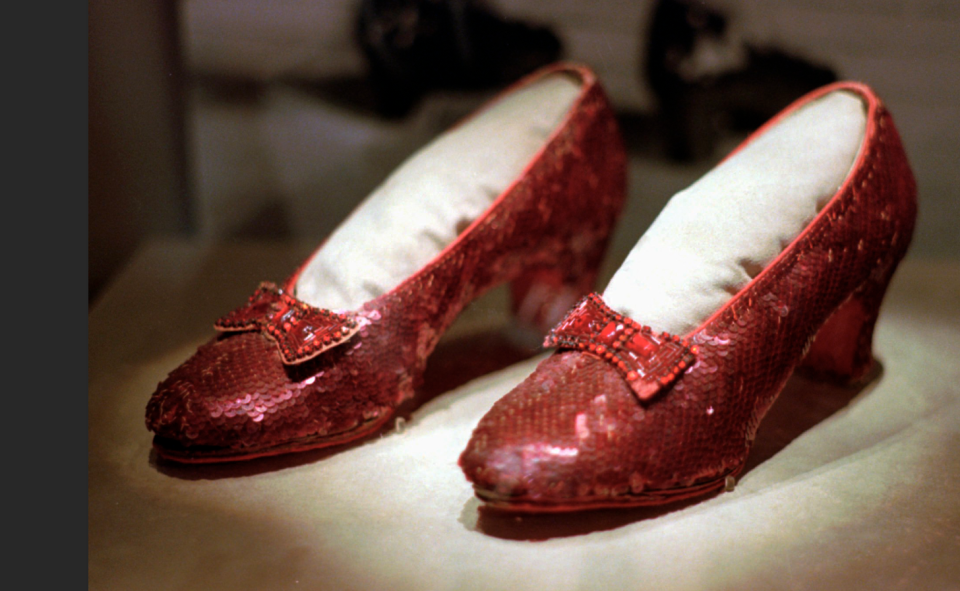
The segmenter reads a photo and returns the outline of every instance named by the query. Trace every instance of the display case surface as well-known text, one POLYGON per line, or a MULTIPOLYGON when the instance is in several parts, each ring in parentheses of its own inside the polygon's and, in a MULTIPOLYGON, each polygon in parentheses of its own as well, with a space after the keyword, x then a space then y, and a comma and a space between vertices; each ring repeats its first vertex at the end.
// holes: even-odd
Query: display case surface
POLYGON ((89 589, 365 589, 661 589, 947 589, 960 585, 960 366, 960 264, 905 259, 887 295, 877 327, 875 353, 879 363, 868 384, 845 389, 794 375, 762 425, 748 464, 734 490, 707 499, 658 509, 604 510, 576 514, 516 517, 484 511, 456 463, 473 427, 494 402, 532 371, 540 357, 530 356, 510 329, 503 293, 495 292, 471 305, 431 359, 421 399, 404 424, 342 450, 313 452, 225 465, 179 466, 155 459, 143 409, 157 383, 212 334, 212 321, 244 300, 260 280, 281 280, 310 250, 282 243, 206 246, 185 242, 154 242, 142 250, 93 307, 89 317, 89 589))

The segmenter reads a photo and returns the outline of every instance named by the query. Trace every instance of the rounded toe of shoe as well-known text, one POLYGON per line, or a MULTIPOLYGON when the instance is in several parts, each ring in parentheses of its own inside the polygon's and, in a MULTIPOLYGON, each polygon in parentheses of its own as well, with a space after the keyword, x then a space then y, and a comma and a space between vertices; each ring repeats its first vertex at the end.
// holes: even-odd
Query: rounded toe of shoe
POLYGON ((643 490, 649 483, 643 472, 643 452, 637 448, 642 429, 644 410, 617 373, 597 357, 577 352, 565 352, 549 357, 524 382, 495 404, 479 423, 460 459, 460 465, 479 497, 497 506, 547 510, 613 502, 643 490))
POLYGON ((160 439, 188 444, 199 437, 204 418, 195 411, 202 404, 196 395, 196 389, 190 381, 181 379, 173 380, 169 378, 160 383, 147 404, 145 421, 147 429, 160 439))
POLYGON ((187 462, 227 461, 317 448, 354 439, 372 430, 390 416, 393 409, 377 372, 362 372, 372 361, 343 349, 294 365, 285 365, 274 342, 258 332, 244 332, 219 336, 207 343, 159 384, 146 407, 146 428, 155 433, 154 446, 160 455, 169 459, 187 462))
POLYGON ((297 398, 302 386, 287 375, 276 351, 264 337, 255 333, 243 333, 212 339, 161 382, 147 404, 145 420, 147 429, 155 434, 154 445, 163 456, 187 460, 195 457, 240 454, 267 446, 279 431, 291 431, 303 409, 297 398))

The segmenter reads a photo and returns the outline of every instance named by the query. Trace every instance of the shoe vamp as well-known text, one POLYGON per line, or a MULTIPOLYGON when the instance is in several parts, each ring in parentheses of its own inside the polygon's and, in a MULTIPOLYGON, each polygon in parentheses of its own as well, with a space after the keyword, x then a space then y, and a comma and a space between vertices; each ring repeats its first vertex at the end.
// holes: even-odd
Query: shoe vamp
POLYGON ((283 365, 275 343, 259 333, 249 332, 222 336, 200 347, 194 355, 169 375, 151 399, 147 415, 147 425, 159 435, 188 445, 241 446, 253 447, 310 436, 332 434, 357 426, 365 409, 364 401, 358 399, 357 392, 371 389, 355 377, 360 374, 355 368, 362 356, 346 356, 343 351, 332 350, 310 361, 293 366, 283 365))
POLYGON ((708 381, 705 388, 667 388, 650 401, 640 402, 617 371, 605 361, 589 353, 563 352, 546 359, 529 378, 497 403, 478 425, 462 461, 466 472, 478 487, 509 496, 568 498, 680 488, 718 477, 732 465, 738 465, 745 455, 746 437, 733 421, 718 425, 717 402, 723 393, 708 381))

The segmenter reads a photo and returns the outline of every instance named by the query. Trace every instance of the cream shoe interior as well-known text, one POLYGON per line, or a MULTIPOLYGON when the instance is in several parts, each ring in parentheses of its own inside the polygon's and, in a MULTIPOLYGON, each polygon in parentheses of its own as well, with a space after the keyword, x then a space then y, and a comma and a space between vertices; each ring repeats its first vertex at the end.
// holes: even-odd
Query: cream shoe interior
POLYGON ((442 135, 411 157, 385 180, 337 229, 311 259, 296 283, 295 296, 311 305, 334 310, 357 309, 364 303, 389 291, 433 259, 496 199, 521 173, 564 119, 581 91, 582 82, 571 74, 555 73, 544 77, 504 97, 469 119, 442 135))
POLYGON ((673 196, 647 232, 643 235, 609 283, 603 295, 608 306, 656 330, 682 335, 695 328, 728 301, 793 241, 843 185, 855 161, 866 132, 866 104, 858 95, 845 91, 836 91, 804 106, 683 191, 673 196))

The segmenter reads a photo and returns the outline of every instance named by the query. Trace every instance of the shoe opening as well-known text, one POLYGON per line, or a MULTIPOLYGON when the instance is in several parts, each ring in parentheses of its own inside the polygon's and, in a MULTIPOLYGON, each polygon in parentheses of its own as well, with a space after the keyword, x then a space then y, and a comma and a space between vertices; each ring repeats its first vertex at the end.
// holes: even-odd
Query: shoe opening
POLYGON ((697 327, 734 296, 790 245, 846 182, 858 157, 866 133, 867 107, 866 99, 851 91, 837 90, 826 94, 798 108, 744 146, 687 189, 673 196, 656 220, 636 244, 603 293, 605 301, 612 308, 655 329, 682 335, 697 327))
POLYGON ((331 309, 357 309, 364 303, 391 290, 432 260, 490 207, 517 178, 565 119, 581 91, 584 81, 570 73, 560 71, 546 75, 507 94, 442 135, 408 159, 381 184, 335 231, 304 268, 297 281, 295 292, 298 298, 314 306, 331 309))

